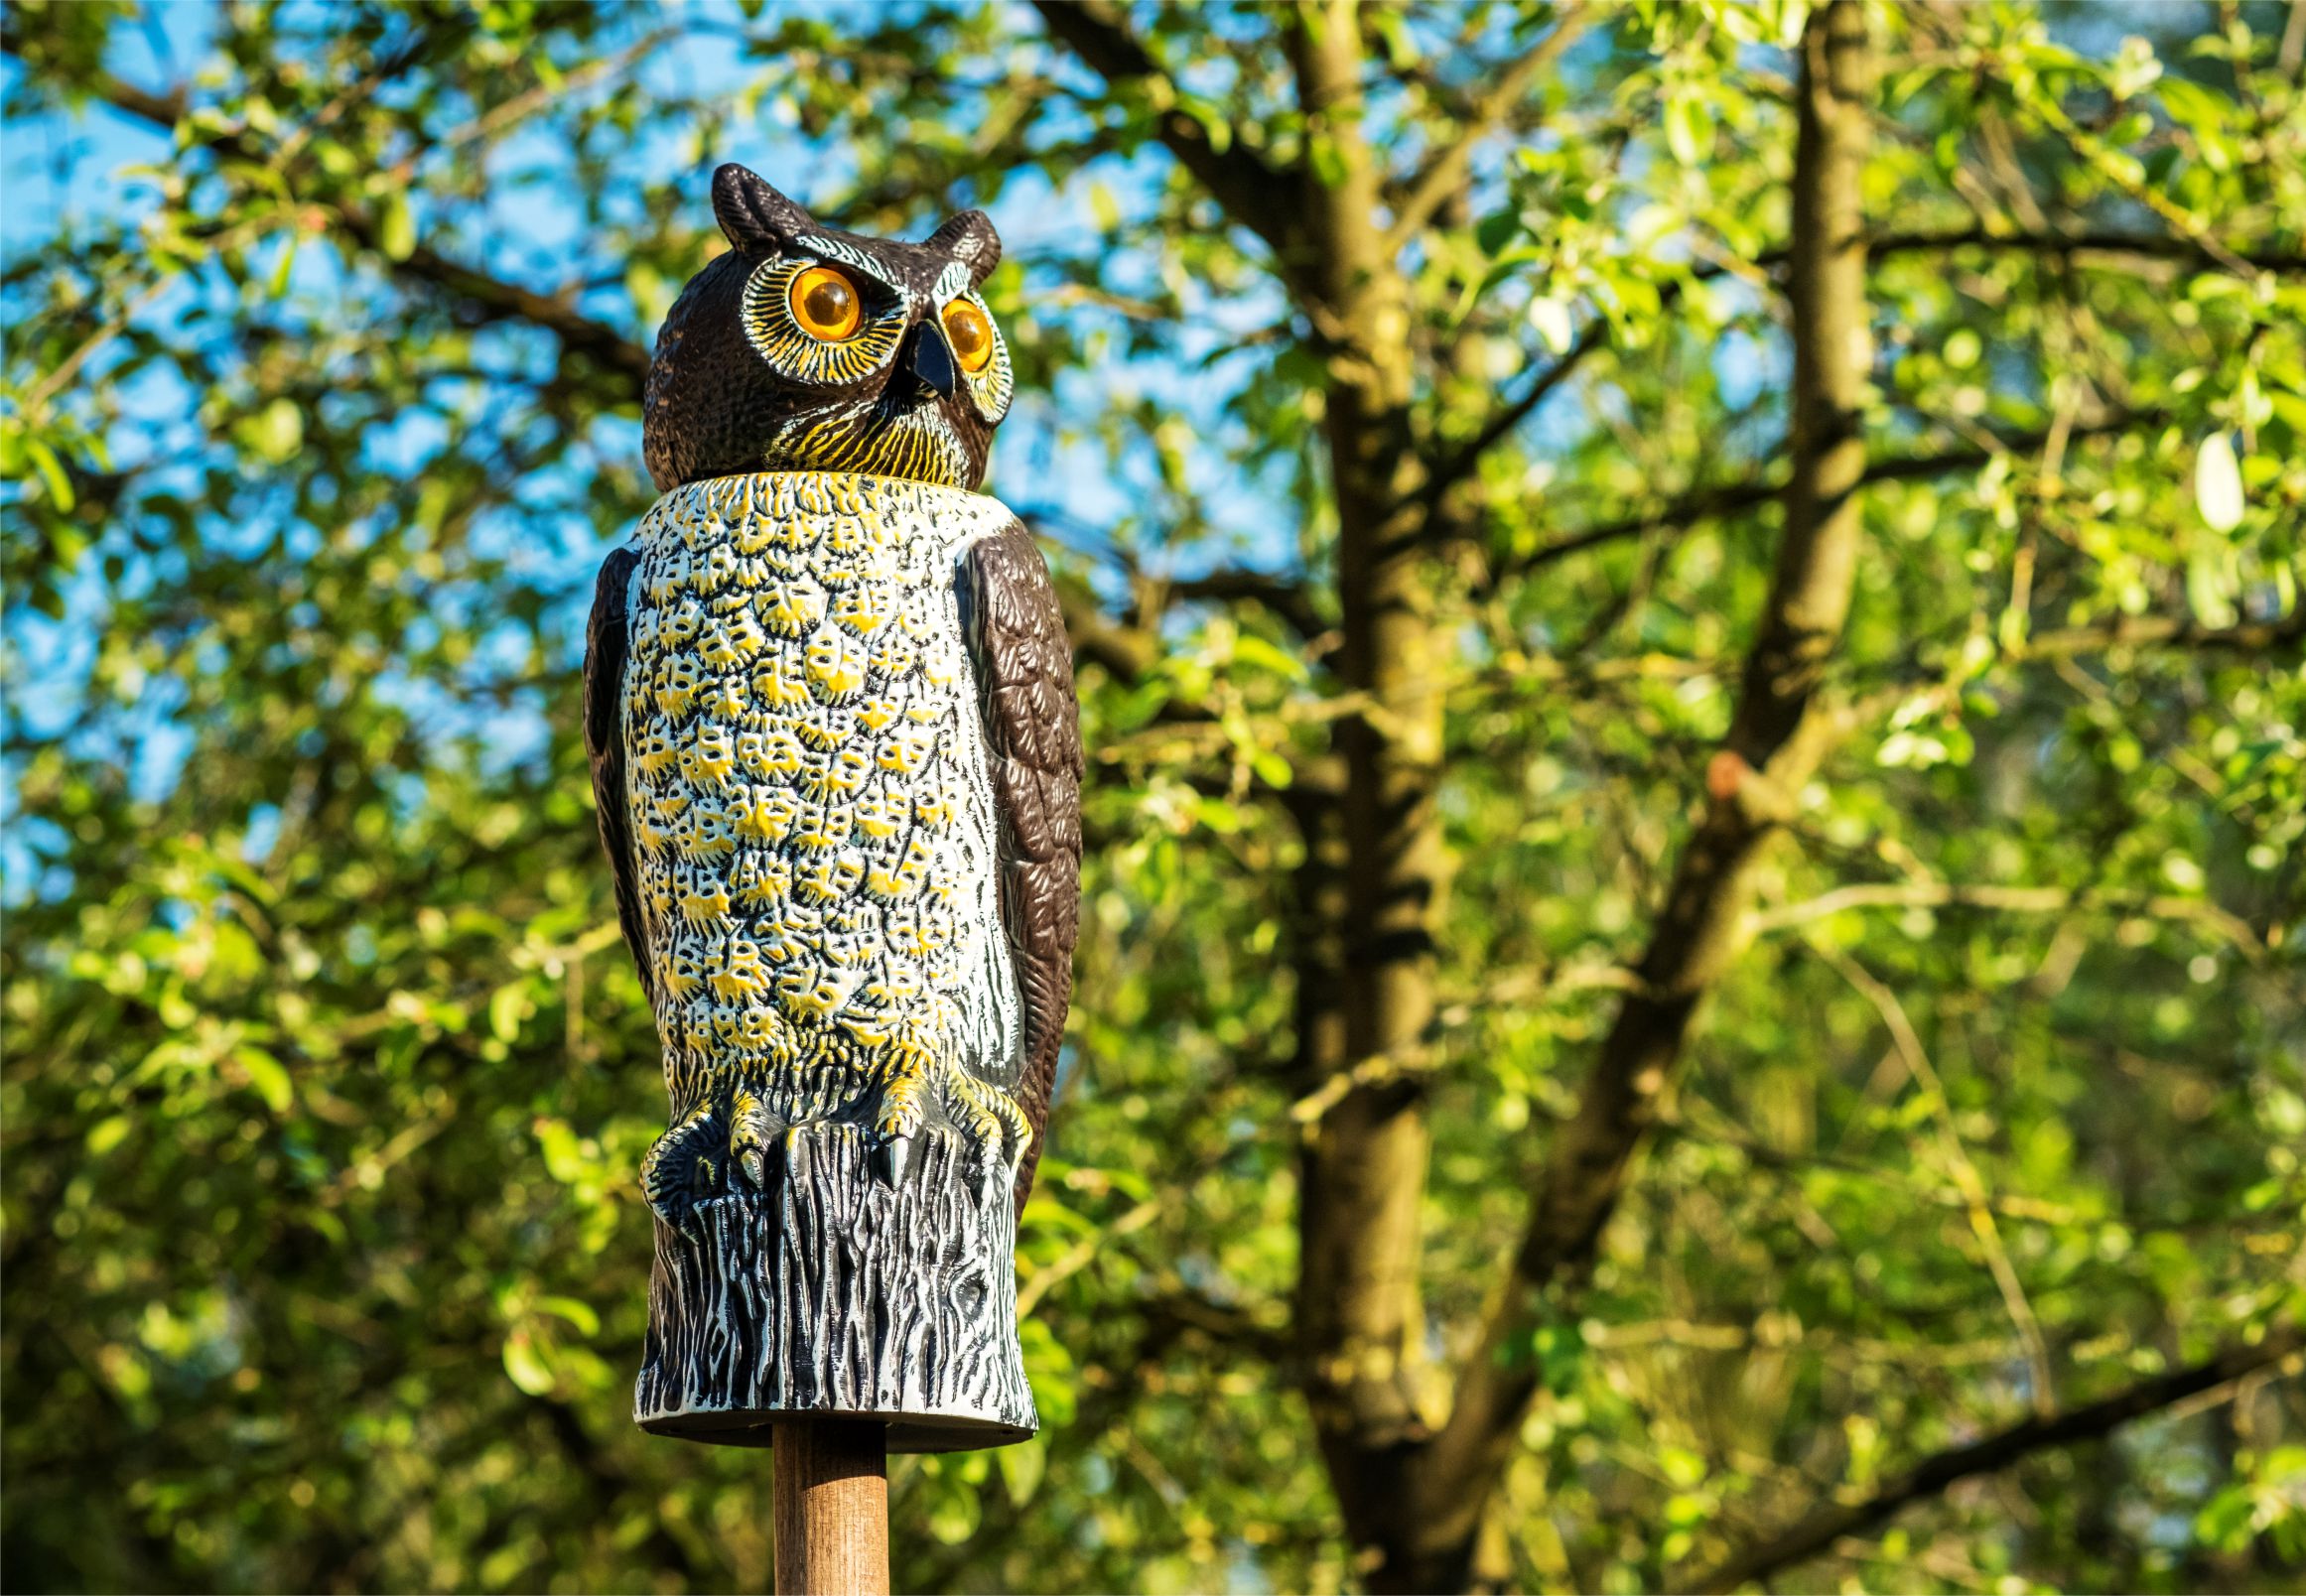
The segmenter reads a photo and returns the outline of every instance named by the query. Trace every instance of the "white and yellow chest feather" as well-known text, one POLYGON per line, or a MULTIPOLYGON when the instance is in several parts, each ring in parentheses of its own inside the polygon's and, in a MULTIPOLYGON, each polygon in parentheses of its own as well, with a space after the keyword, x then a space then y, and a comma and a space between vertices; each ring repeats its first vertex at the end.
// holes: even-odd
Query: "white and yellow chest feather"
POLYGON ((658 1024, 676 1097, 735 1071, 790 1119, 837 1112, 907 1058, 1006 1087, 1015 1078, 1019 1032, 1017 990, 1000 923, 998 828, 979 702, 955 588, 956 558, 1013 519, 995 499, 909 480, 820 472, 779 472, 702 480, 673 490, 649 511, 634 536, 640 557, 627 598, 630 651, 619 691, 635 864, 658 989, 658 1024))

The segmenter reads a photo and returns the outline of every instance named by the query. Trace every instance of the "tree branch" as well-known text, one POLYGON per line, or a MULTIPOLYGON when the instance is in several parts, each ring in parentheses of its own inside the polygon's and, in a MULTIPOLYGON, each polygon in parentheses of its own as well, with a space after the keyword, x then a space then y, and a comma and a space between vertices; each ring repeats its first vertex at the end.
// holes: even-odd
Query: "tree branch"
POLYGON ((2272 621, 2240 623, 2223 627, 2206 626, 2190 618, 2123 616, 2108 622, 2044 631, 2031 637, 2016 652, 2017 660, 2070 658, 2132 646, 2244 653, 2268 653, 2306 640, 2306 604, 2302 604, 2289 615, 2272 621))
POLYGON ((1055 584, 1061 611, 1077 659, 1102 665, 1109 675, 1124 685, 1134 684, 1152 668, 1159 652, 1157 639, 1148 632, 1126 625, 1108 616, 1087 589, 1072 581, 1055 584))
MULTIPOLYGON (((1756 508, 1786 497, 1793 483, 1758 478, 1715 484, 1691 490, 1649 512, 1603 522, 1573 532, 1495 565, 1486 586, 1491 593, 1506 580, 1605 544, 1670 528, 1683 528, 1756 508)), ((1882 459, 1865 466, 1857 479, 1859 485, 1926 479, 1983 467, 2000 454, 2025 455, 2040 450, 2052 439, 2051 429, 1997 439, 1994 447, 1967 446, 1923 454, 1882 459)), ((2162 411, 2128 412, 2067 429, 2069 441, 2117 435, 2144 425, 2158 425, 2167 419, 2162 411)))
MULTIPOLYGON (((2205 626, 2190 618, 2118 616, 2108 621, 2049 630, 2007 647, 1996 664, 2014 666, 2040 660, 2063 661, 2115 650, 2145 648, 2202 653, 2232 652, 2245 658, 2278 656, 2306 641, 2306 605, 2282 618, 2221 627, 2205 626)), ((1923 660, 1959 651, 1961 643, 1941 640, 1910 649, 1902 666, 1890 672, 1888 684, 1849 699, 1843 711, 1844 728, 1852 731, 1895 709, 1950 706, 1958 696, 1963 678, 1924 668, 1923 660)))
MULTIPOLYGON (((1607 319, 1596 316, 1585 325, 1565 351, 1534 379, 1529 389, 1496 412, 1471 439, 1434 466, 1420 488, 1419 499, 1428 510, 1478 467, 1482 456, 1517 428, 1596 349, 1606 343, 1607 319)), ((1429 514, 1420 524, 1433 524, 1429 514)))
MULTIPOLYGON (((381 248, 381 219, 355 200, 330 201, 346 235, 362 248, 377 255, 391 275, 432 288, 460 303, 472 323, 523 320, 555 333, 565 350, 584 354, 623 384, 637 403, 651 362, 647 347, 563 301, 451 260, 421 243, 404 260, 392 261, 381 248)), ((161 129, 173 131, 189 111, 189 97, 183 89, 159 95, 99 70, 76 84, 116 110, 161 129)), ((211 136, 200 146, 238 160, 264 163, 272 152, 242 131, 211 136)), ((0 52, 24 59, 14 31, 0 37, 0 52)))
POLYGON ((648 348, 555 298, 450 260, 422 243, 403 260, 391 261, 380 248, 380 222, 361 205, 341 201, 335 206, 346 233, 364 248, 376 253, 392 275, 425 284, 462 302, 474 323, 524 321, 556 334, 564 350, 588 356, 620 382, 632 403, 641 401, 650 364, 648 348))
POLYGON ((1269 610, 1304 639, 1317 636, 1327 627, 1314 607, 1310 592, 1303 584, 1273 573, 1242 569, 1220 569, 1195 578, 1178 579, 1168 584, 1168 597, 1179 601, 1254 602, 1269 610))
POLYGON ((2035 1452, 2101 1438, 2123 1425, 2296 1357, 2306 1345, 2306 1333, 2294 1327, 2273 1329, 2256 1346, 2231 1347, 2204 1363, 2138 1383, 2110 1396, 2053 1416, 2033 1418, 1972 1443, 1936 1454, 1861 1502, 1824 1506, 1781 1533, 1736 1554, 1687 1587, 1696 1592, 1727 1593, 1817 1554, 1835 1540, 1888 1518, 1915 1501, 1940 1494, 1961 1479, 2005 1468, 2035 1452))
MULTIPOLYGON (((2261 270, 2285 273, 2306 270, 2306 252, 2285 248, 2230 249, 2223 254, 2195 240, 2166 234, 2146 234, 2109 230, 2091 230, 2073 233, 1996 231, 1982 226, 1959 230, 1888 232, 1870 235, 1865 242, 1869 260, 1876 261, 1903 254, 1951 252, 1967 248, 2060 256, 2103 254, 2179 261, 2231 271, 2234 260, 2261 270)), ((1784 265, 1790 252, 1774 248, 1755 257, 1753 264, 1767 270, 1784 265)))
POLYGON ((1477 145, 1499 128, 1541 73, 1598 19, 1594 8, 1581 2, 1567 6, 1550 34, 1504 69, 1492 88, 1475 103, 1455 139, 1435 152, 1404 188, 1388 238, 1389 249, 1398 249, 1423 228, 1464 179, 1477 145))
POLYGON ((1848 609, 1860 537, 1859 492, 1867 476, 1861 419, 1869 363, 1860 200, 1873 97, 1873 70, 1862 0, 1838 0, 1811 15, 1802 44, 1798 143, 1794 167, 1792 288, 1795 372, 1788 508, 1769 597, 1745 666, 1736 717, 1707 773, 1708 811, 1684 851, 1639 972, 1642 987, 1623 998, 1572 1119, 1560 1128, 1506 1282, 1460 1375, 1455 1403, 1432 1447, 1422 1486, 1427 1512, 1460 1522, 1466 1537, 1509 1455, 1540 1375, 1526 1342, 1556 1309, 1554 1294, 1586 1271, 1683 1048, 1696 1005, 1737 957, 1758 853, 1789 811, 1788 795, 1805 785, 1838 723, 1823 687, 1848 609))
POLYGON ((1229 139, 1221 149, 1202 122, 1176 105, 1179 88, 1131 30, 1122 11, 1107 0, 1033 0, 1049 34, 1112 86, 1141 85, 1156 107, 1155 129, 1162 145, 1207 190, 1232 221, 1260 237, 1287 264, 1291 252, 1289 219, 1293 210, 1285 179, 1246 146, 1229 139))
POLYGON ((1925 908, 1967 907, 2012 913, 2049 914, 2094 910, 2119 915, 2201 922, 2249 955, 2263 954, 2265 943, 2245 921, 2209 900, 2162 894, 2140 894, 2056 886, 1973 884, 1921 880, 1851 883, 1800 902, 1780 905, 1750 914, 1746 923, 1750 934, 1761 935, 1797 927, 1843 912, 1873 908, 1925 908))
MULTIPOLYGON (((1981 227, 1952 232, 1901 232, 1877 234, 1867 239, 1867 255, 1876 260, 1899 254, 1938 252, 1973 247, 1994 250, 2061 255, 2100 253, 2172 260, 2225 267, 2228 262, 2201 243, 2182 237, 2109 231, 2090 231, 2068 234, 2046 233, 1999 233, 1981 227)), ((2306 252, 2294 249, 2235 249, 2230 255, 2259 269, 2277 272, 2306 272, 2306 252)))
POLYGON ((1140 1307, 1148 1322, 1168 1322, 1276 1366, 1286 1366, 1297 1355, 1297 1344, 1287 1331, 1239 1305, 1221 1302, 1180 1285, 1144 1299, 1140 1307))

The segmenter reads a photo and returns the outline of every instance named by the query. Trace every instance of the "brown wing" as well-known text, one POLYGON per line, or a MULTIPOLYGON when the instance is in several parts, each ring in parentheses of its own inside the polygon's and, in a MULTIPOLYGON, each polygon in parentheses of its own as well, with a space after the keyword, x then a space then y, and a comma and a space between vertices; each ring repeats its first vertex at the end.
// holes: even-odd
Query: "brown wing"
POLYGON ((1070 650, 1056 597, 1037 547, 1021 524, 972 546, 959 572, 961 600, 980 687, 984 724, 1002 824, 1000 848, 1002 917, 1017 971, 1023 1005, 1024 1062, 1017 1094, 1034 1132, 1017 1175, 1016 1196, 1021 1210, 1041 1151, 1072 983, 1072 958, 1077 938, 1081 840, 1080 788, 1084 764, 1070 650))
POLYGON ((612 871, 616 907, 625 940, 637 967, 643 990, 654 1002, 653 971, 632 853, 621 718, 622 685, 628 654, 628 594, 631 574, 640 561, 637 552, 622 546, 610 554, 600 573, 589 622, 584 675, 584 733, 591 766, 600 835, 612 871))

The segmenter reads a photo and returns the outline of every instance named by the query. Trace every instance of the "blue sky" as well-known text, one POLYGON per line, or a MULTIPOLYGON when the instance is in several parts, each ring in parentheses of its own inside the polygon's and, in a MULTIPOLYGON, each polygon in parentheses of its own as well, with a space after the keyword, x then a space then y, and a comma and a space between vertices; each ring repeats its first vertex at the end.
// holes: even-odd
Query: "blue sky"
MULTIPOLYGON (((1084 428, 1143 399, 1181 418, 1195 439, 1187 453, 1192 486, 1216 527, 1194 543, 1164 539, 1162 525, 1140 525, 1152 566, 1184 576, 1221 561, 1281 569, 1295 560, 1301 512, 1283 482, 1250 477, 1214 443, 1233 427, 1226 403, 1269 359, 1270 348, 1225 351, 1286 314, 1272 287, 1226 297, 1188 283, 1174 354, 1113 358, 1063 375, 1054 393, 1022 393, 997 444, 988 490, 1035 514, 1042 528, 1076 544, 1105 583, 1119 585, 1104 530, 1161 513, 1160 469, 1149 447, 1112 461, 1084 428)), ((632 174, 687 170, 695 221, 707 216, 706 176, 720 160, 744 161, 803 201, 824 201, 849 188, 847 162, 800 135, 776 92, 777 64, 746 60, 730 44, 735 8, 711 3, 668 13, 643 8, 624 13, 632 36, 676 14, 686 32, 645 58, 639 79, 667 94, 736 97, 748 83, 763 85, 759 114, 705 151, 680 128, 639 138, 618 160, 632 174)), ((0 207, 0 240, 10 252, 134 216, 151 191, 120 168, 167 158, 165 135, 100 106, 40 114, 10 126, 0 164, 9 202, 0 207)), ((543 132, 510 137, 493 154, 487 202, 443 249, 495 275, 547 290, 590 280, 585 310, 647 340, 614 262, 588 248, 581 210, 568 200, 567 151, 543 132)), ((568 598, 561 630, 572 684, 581 648, 578 620, 606 542, 581 514, 574 472, 638 464, 638 424, 608 417, 520 511, 492 516, 474 533, 568 598)), ((990 205, 1013 260, 1071 250, 1089 233, 1095 189, 1129 213, 1142 213, 1167 176, 1167 157, 1152 150, 1126 161, 1108 157, 1058 191, 1036 173, 1020 173, 990 205)), ((10 617, 25 687, 5 709, 39 731, 76 707, 91 633, 100 623, 105 590, 91 571, 64 624, 10 617)), ((189 1, 159 5, 115 31, 111 68, 131 82, 161 90, 193 78, 206 58, 217 12, 189 1)), ((389 690, 444 732, 481 731, 498 760, 527 759, 543 744, 544 704, 480 708, 455 682, 393 680, 389 690)), ((123 463, 158 458, 184 466, 208 458, 205 436, 185 422, 200 397, 156 377, 133 396, 137 422, 109 441, 123 463)), ((156 695, 80 751, 130 762, 145 794, 167 790, 191 740, 156 695)), ((333 249, 305 246, 295 258, 290 293, 310 319, 335 302, 382 290, 369 268, 349 272, 333 249)), ((374 457, 415 483, 443 439, 436 420, 412 417, 373 438, 374 457)), ((1530 429, 1545 445, 1564 442, 1586 422, 1572 384, 1554 397, 1530 429)), ((1722 375, 1736 385, 1768 380, 1775 354, 1734 338, 1721 348, 1722 375)), ((489 334, 490 359, 550 362, 551 337, 526 329, 489 334)), ((1106 258, 1107 286, 1121 292, 1149 286, 1158 263, 1123 252, 1106 258)), ((141 313, 156 320, 180 316, 201 289, 187 282, 162 294, 141 313)), ((13 838, 0 853, 0 877, 22 884, 25 859, 13 838)), ((1039 22, 1024 6, 1004 7, 1020 42, 1038 37, 1039 22)), ((220 548, 265 529, 216 525, 206 532, 220 548)), ((326 10, 298 6, 285 15, 325 22, 326 10)), ((815 3, 802 9, 856 17, 856 9, 815 3)), ((1106 313, 1078 310, 1062 313, 1089 324, 1106 313)), ((167 581, 165 570, 132 574, 130 580, 167 581)), ((13 782, 0 782, 0 805, 9 808, 13 782)), ((1544 358, 1533 334, 1522 357, 1544 358)), ((432 230, 420 199, 419 231, 432 230)))
MULTIPOLYGON (((1044 511, 1053 527, 1103 528, 1130 512, 1142 486, 1115 479, 1100 448, 1063 440, 1064 419, 1094 416, 1140 392, 1182 406, 1213 429, 1230 374, 1198 365, 1117 361, 1097 372, 1070 375, 1058 396, 1024 394, 998 442, 990 490, 1044 511)), ((136 216, 153 202, 151 186, 121 169, 168 159, 169 138, 142 121, 97 104, 34 115, 10 124, 0 162, 8 202, 0 208, 0 243, 11 258, 56 236, 97 234, 136 216)), ((483 221, 449 249, 493 274, 548 290, 585 276, 611 280, 586 297, 587 311, 647 339, 610 262, 588 257, 582 217, 554 180, 568 153, 540 132, 513 136, 496 150, 483 221)), ((722 158, 745 161, 806 201, 842 192, 851 175, 837 155, 814 149, 793 130, 790 110, 767 93, 758 118, 707 153, 676 132, 638 140, 625 158, 634 172, 690 168, 701 220, 706 174, 722 158)), ((23 613, 9 618, 20 670, 7 712, 36 732, 56 728, 79 706, 91 632, 101 624, 105 589, 91 568, 62 624, 23 613)), ((206 5, 180 3, 149 7, 141 21, 116 28, 109 66, 125 80, 160 91, 195 77, 206 58, 217 13, 206 5)), ((571 593, 570 673, 576 669, 574 618, 605 546, 589 523, 522 513, 476 531, 571 593)), ((157 376, 129 395, 131 420, 107 441, 120 463, 165 462, 184 467, 207 457, 205 439, 185 420, 200 398, 157 376)), ((157 694, 81 751, 131 763, 139 790, 156 796, 172 783, 191 739, 157 694)), ((764 69, 740 59, 724 35, 692 33, 654 51, 639 67, 642 80, 683 95, 732 95, 764 69)), ((1078 234, 1084 200, 1025 174, 992 204, 1011 256, 1027 259, 1078 234)), ((295 257, 290 295, 323 306, 368 289, 331 250, 305 247, 295 257)), ((415 478, 442 440, 437 424, 413 419, 373 441, 378 461, 415 478)), ((406 680, 391 690, 447 730, 471 730, 475 713, 450 684, 406 680)), ((482 718, 487 740, 503 759, 526 757, 540 747, 545 724, 535 707, 482 718)), ((607 417, 586 442, 599 460, 637 464, 638 425, 607 417)), ((1277 315, 1277 304, 1209 306, 1204 346, 1277 315)), ((1267 558, 1286 558, 1292 544, 1284 520, 1252 512, 1243 521, 1267 558)), ((203 288, 180 280, 141 310, 148 320, 181 318, 203 288)), ((1133 199, 1158 179, 1157 161, 1097 176, 1133 199)), ((682 14, 691 29, 722 28, 737 20, 731 7, 698 7, 682 14)), ((11 839, 0 871, 21 887, 27 859, 11 839)), ((207 533, 222 548, 257 529, 217 526, 207 533)), ((537 356, 549 358, 550 338, 516 332, 537 356)), ((128 581, 166 581, 166 571, 131 572, 128 581)), ((0 67, 12 84, 21 70, 12 60, 0 67)), ((1251 505, 1255 492, 1245 483, 1234 502, 1251 505)), ((1038 31, 1020 12, 1020 34, 1038 31)))

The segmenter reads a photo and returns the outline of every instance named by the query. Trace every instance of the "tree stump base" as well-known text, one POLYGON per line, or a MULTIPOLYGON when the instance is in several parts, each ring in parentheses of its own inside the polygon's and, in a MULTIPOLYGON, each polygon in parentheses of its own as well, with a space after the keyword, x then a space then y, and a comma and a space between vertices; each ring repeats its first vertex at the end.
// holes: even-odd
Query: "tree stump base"
POLYGON ((688 1235, 657 1220, 648 1336, 635 1394, 635 1419, 646 1430, 706 1443, 767 1447, 775 1420, 806 1416, 883 1421, 889 1452, 936 1452, 1002 1445, 1031 1437, 1038 1425, 1017 1334, 1013 1177, 1000 1159, 979 1156, 948 1130, 928 1129, 915 1139, 910 1166, 893 1186, 874 1168, 874 1138, 859 1126, 823 1124, 787 1131, 780 1177, 766 1190, 697 1203, 688 1235))

